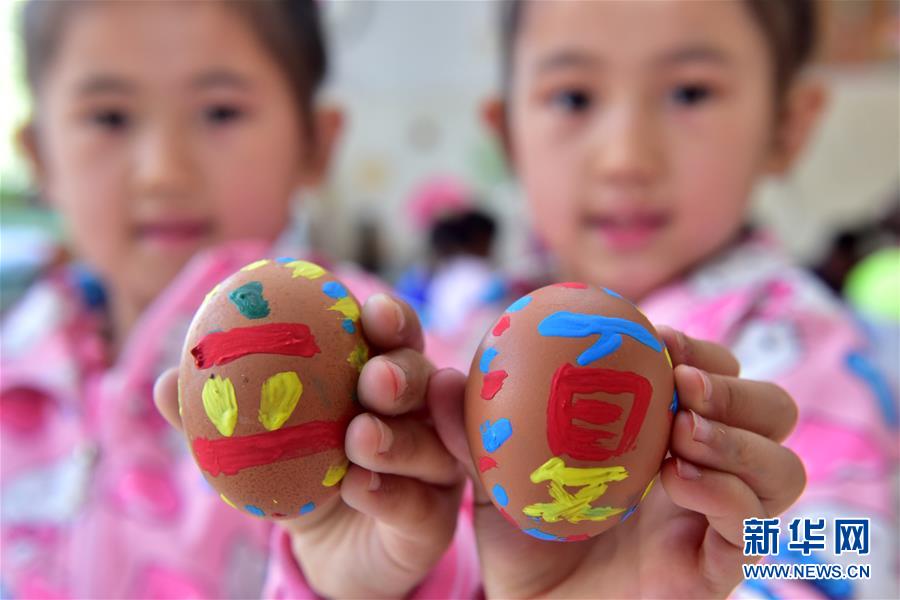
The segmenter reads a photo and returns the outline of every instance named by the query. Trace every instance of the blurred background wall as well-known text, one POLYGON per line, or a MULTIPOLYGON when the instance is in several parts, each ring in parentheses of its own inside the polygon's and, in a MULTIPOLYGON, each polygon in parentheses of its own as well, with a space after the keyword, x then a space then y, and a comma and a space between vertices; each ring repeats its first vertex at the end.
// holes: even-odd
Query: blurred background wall
MULTIPOLYGON (((391 279, 423 252, 426 233, 415 226, 407 210, 411 195, 425 180, 438 175, 455 175, 474 191, 481 207, 498 218, 501 236, 496 260, 509 268, 521 256, 528 240, 524 205, 506 175, 498 146, 479 121, 479 103, 495 89, 498 78, 495 32, 497 5, 492 2, 349 2, 322 2, 332 51, 332 73, 327 98, 344 106, 349 120, 329 185, 314 198, 307 198, 298 216, 307 223, 310 241, 342 259, 365 258, 391 279)), ((819 72, 832 91, 825 120, 803 162, 792 177, 763 186, 756 204, 756 220, 771 226, 800 261, 814 264, 827 254, 837 231, 864 225, 897 206, 900 183, 900 80, 897 57, 900 43, 898 2, 861 0, 854 2, 824 2, 824 44, 819 72)), ((2 225, 0 271, 8 297, 21 271, 17 265, 41 260, 47 251, 44 232, 56 232, 53 219, 37 208, 26 170, 12 143, 12 133, 28 112, 28 103, 21 81, 21 65, 13 21, 19 2, 0 3, 3 34, 0 49, 0 202, 2 225)))

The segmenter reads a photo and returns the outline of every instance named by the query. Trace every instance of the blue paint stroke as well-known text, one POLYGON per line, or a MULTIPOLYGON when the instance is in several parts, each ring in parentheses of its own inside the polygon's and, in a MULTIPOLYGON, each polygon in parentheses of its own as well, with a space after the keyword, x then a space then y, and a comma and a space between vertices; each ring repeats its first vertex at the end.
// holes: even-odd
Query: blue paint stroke
POLYGON ((331 281, 323 284, 323 292, 328 296, 335 299, 345 298, 348 294, 347 289, 340 283, 335 281, 331 281))
POLYGON ((309 502, 300 507, 299 513, 300 515, 304 515, 312 512, 315 508, 315 502, 309 502))
POLYGON ((492 424, 489 419, 480 426, 480 431, 484 448, 488 453, 492 453, 502 446, 512 435, 512 429, 510 421, 506 418, 502 418, 492 424))
POLYGON ((483 353, 479 362, 479 368, 482 373, 487 374, 490 370, 490 364, 494 358, 499 354, 496 348, 491 347, 486 349, 483 353))
POLYGON ((527 534, 538 539, 549 541, 565 541, 564 539, 552 534, 547 533, 537 528, 530 528, 528 529, 523 529, 522 531, 527 534))
POLYGON ((509 501, 508 495, 506 491, 503 486, 499 484, 495 484, 492 489, 492 493, 495 499, 500 506, 505 507, 508 505, 509 501))
POLYGON ((672 402, 669 407, 670 411, 674 414, 677 412, 679 405, 679 401, 677 391, 676 389, 673 393, 673 398, 672 402))
POLYGON ((587 314, 574 313, 566 311, 559 311, 543 319, 538 326, 538 331, 541 335, 551 337, 586 337, 600 333, 601 338, 578 357, 577 362, 580 366, 585 366, 614 352, 621 346, 623 340, 622 336, 627 335, 657 352, 662 352, 662 344, 642 325, 626 319, 587 314))
POLYGON ((250 504, 246 504, 245 509, 250 513, 256 516, 260 517, 264 517, 265 515, 264 511, 258 507, 250 504))
POLYGON ((290 257, 280 257, 276 259, 276 262, 282 264, 290 263, 295 261, 295 259, 290 257))
POLYGON ((529 296, 523 296, 514 302, 506 309, 505 313, 512 313, 517 312, 521 310, 527 306, 533 299, 529 296))
POLYGON ((263 286, 261 282, 257 281, 251 281, 233 290, 228 296, 230 300, 238 309, 243 316, 249 319, 259 319, 268 316, 270 312, 270 308, 267 301, 263 295, 263 286))
POLYGON ((626 300, 623 296, 616 292, 608 288, 604 287, 603 286, 603 291, 609 295, 619 299, 626 300))
POLYGON ((350 334, 355 333, 356 329, 354 323, 351 319, 344 319, 342 322, 342 326, 345 331, 350 334))
POLYGON ((854 351, 847 354, 845 360, 846 364, 852 373, 861 379, 871 390, 874 395, 886 424, 896 428, 899 422, 896 402, 887 380, 875 365, 862 352, 854 351))
POLYGON ((622 516, 620 522, 624 522, 625 521, 638 509, 639 503, 630 507, 622 516))

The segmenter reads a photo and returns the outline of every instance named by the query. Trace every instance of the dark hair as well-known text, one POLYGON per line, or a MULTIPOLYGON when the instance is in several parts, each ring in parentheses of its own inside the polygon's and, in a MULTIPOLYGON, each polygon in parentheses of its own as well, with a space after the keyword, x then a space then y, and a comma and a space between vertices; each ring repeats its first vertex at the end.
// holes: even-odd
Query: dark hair
MULTIPOLYGON (((308 133, 313 133, 311 118, 315 94, 327 74, 327 61, 324 38, 320 23, 316 0, 223 0, 225 5, 243 17, 287 77, 308 133)), ((22 9, 21 32, 24 50, 26 79, 33 96, 37 98, 45 74, 56 54, 67 20, 73 11, 84 6, 86 2, 38 0, 28 0, 22 9)))
MULTIPOLYGON (((815 0, 742 0, 744 4, 762 30, 770 50, 770 56, 774 66, 774 81, 777 100, 781 100, 802 67, 811 60, 816 47, 818 28, 815 0)), ((516 38, 521 28, 525 7, 527 0, 507 0, 503 3, 501 17, 501 38, 503 85, 504 92, 508 92, 512 77, 514 50, 516 38)))

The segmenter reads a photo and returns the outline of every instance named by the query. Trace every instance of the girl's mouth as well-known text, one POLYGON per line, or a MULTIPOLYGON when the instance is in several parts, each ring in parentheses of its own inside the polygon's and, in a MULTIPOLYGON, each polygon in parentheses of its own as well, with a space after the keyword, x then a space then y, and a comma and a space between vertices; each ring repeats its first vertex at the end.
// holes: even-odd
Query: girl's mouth
POLYGON ((605 247, 614 251, 632 251, 642 249, 652 242, 667 224, 671 221, 666 215, 655 213, 620 213, 589 216, 584 219, 584 226, 591 230, 605 247))
POLYGON ((162 219, 140 223, 135 228, 135 235, 138 240, 162 249, 175 250, 195 245, 207 237, 213 231, 212 223, 204 220, 178 219, 162 219))

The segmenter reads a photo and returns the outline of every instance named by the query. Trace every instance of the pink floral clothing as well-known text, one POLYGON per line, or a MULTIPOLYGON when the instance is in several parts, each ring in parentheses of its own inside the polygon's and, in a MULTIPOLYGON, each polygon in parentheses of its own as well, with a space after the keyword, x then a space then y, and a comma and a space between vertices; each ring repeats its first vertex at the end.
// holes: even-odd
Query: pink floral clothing
POLYGON ((768 240, 756 239, 744 243, 675 285, 656 292, 640 306, 654 323, 666 323, 692 336, 716 341, 730 347, 741 362, 741 377, 776 382, 791 394, 799 406, 799 423, 786 443, 804 460, 808 484, 799 502, 781 517, 780 555, 769 562, 798 562, 836 564, 872 564, 872 579, 853 581, 820 581, 776 585, 769 582, 747 582, 736 591, 738 597, 897 598, 898 592, 897 535, 897 381, 878 372, 870 355, 874 350, 843 305, 810 274, 793 266, 768 240), (867 557, 850 554, 834 555, 833 519, 857 517, 871 518, 871 552, 867 557), (793 518, 826 519, 826 551, 814 551, 808 556, 787 548, 793 518))

